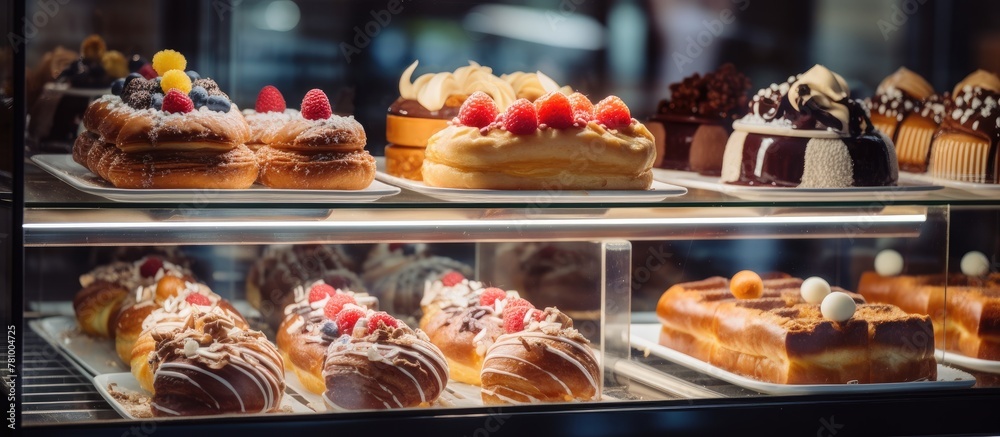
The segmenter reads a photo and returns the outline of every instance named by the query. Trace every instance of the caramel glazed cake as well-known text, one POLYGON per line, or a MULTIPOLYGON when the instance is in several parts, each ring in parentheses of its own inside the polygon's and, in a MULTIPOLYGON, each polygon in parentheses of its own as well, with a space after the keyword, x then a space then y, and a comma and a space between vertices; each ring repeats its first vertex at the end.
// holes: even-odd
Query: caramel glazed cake
POLYGON ((937 379, 936 364, 932 342, 918 347, 906 341, 919 332, 932 333, 930 317, 908 314, 893 305, 867 304, 862 296, 832 286, 832 291, 841 291, 857 304, 856 312, 843 322, 825 319, 818 304, 805 302, 799 293, 804 281, 778 273, 763 280, 763 290, 759 298, 736 299, 730 290, 730 280, 720 277, 675 285, 664 293, 657 305, 657 314, 662 326, 659 343, 728 371, 770 383, 798 384, 886 383, 937 379))

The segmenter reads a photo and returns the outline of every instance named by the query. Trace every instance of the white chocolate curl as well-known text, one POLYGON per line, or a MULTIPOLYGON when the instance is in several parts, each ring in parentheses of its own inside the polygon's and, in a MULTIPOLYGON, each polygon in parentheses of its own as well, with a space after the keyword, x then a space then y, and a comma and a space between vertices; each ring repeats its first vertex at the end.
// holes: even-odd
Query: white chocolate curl
POLYGON ((505 110, 518 98, 526 98, 532 101, 549 92, 559 91, 567 95, 573 91, 568 87, 560 87, 555 81, 540 72, 532 73, 517 72, 499 77, 493 74, 492 69, 470 61, 468 66, 458 68, 453 72, 429 73, 422 75, 411 83, 411 78, 420 61, 415 61, 404 72, 400 78, 399 86, 400 96, 405 99, 415 100, 430 111, 441 110, 449 98, 454 96, 463 99, 476 91, 482 91, 491 96, 501 112, 505 110))
POLYGON ((849 123, 849 110, 847 106, 839 102, 849 97, 850 90, 846 82, 842 77, 823 66, 817 64, 805 73, 790 87, 788 97, 789 102, 794 109, 800 112, 807 101, 815 101, 818 106, 840 121, 842 125, 838 132, 847 134, 849 123), (807 85, 810 90, 810 94, 806 96, 799 96, 799 85, 807 85))

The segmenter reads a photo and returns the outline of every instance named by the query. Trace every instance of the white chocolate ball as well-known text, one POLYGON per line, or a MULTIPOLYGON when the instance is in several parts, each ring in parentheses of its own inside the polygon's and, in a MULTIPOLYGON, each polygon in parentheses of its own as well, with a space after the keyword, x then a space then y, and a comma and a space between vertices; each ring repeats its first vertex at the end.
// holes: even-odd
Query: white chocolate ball
POLYGON ((988 273, 990 269, 990 263, 986 255, 981 252, 975 251, 967 252, 962 258, 960 264, 962 273, 968 276, 977 277, 982 276, 988 273))
POLYGON ((853 299, 845 293, 841 292, 832 292, 825 297, 821 304, 821 312, 824 318, 839 322, 844 322, 848 320, 854 315, 857 306, 853 299))
POLYGON ((804 280, 800 288, 800 293, 805 301, 811 304, 821 304, 826 296, 831 293, 831 288, 828 282, 822 278, 814 276, 804 280))
POLYGON ((895 250, 887 249, 878 253, 874 261, 874 267, 877 273, 882 276, 895 276, 903 272, 904 261, 902 255, 895 250))

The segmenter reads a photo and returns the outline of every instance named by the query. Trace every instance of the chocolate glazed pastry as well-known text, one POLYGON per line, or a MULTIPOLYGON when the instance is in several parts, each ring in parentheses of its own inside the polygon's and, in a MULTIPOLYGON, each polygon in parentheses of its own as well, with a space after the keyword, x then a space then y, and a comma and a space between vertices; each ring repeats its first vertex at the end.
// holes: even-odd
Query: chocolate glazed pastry
POLYGON ((966 182, 995 184, 1000 183, 1000 118, 1000 78, 984 71, 979 71, 972 74, 956 87, 951 111, 944 119, 939 130, 935 133, 928 168, 930 176, 966 182))
POLYGON ((152 414, 157 417, 192 415, 271 412, 278 410, 285 388, 283 363, 275 347, 259 331, 247 331, 236 328, 231 320, 214 313, 201 313, 190 317, 182 331, 153 333, 154 338, 157 342, 157 352, 153 359, 155 395, 152 400, 152 414))
POLYGON ((384 325, 359 335, 357 327, 354 335, 343 335, 329 347, 323 372, 327 388, 324 398, 328 406, 336 410, 382 409, 425 406, 436 400, 447 384, 448 366, 440 350, 429 341, 422 331, 414 331, 399 321, 397 328, 384 325))

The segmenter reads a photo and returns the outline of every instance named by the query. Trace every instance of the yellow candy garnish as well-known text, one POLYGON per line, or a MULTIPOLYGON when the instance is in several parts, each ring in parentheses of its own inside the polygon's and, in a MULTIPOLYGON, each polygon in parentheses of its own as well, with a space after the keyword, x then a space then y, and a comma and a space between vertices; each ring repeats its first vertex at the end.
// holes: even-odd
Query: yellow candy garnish
POLYGON ((186 68, 186 59, 182 54, 176 51, 167 49, 168 50, 162 50, 154 55, 152 62, 152 67, 160 76, 164 76, 169 70, 179 70, 183 72, 186 68))
POLYGON ((189 93, 192 87, 192 83, 188 75, 184 72, 180 70, 169 70, 162 75, 161 82, 161 88, 165 95, 171 89, 177 89, 186 94, 189 93))

